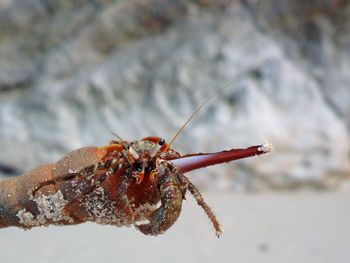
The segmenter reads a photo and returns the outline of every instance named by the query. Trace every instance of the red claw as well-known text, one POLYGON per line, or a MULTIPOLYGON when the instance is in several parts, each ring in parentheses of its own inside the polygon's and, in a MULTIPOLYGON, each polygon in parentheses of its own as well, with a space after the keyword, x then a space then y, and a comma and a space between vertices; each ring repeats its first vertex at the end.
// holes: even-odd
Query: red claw
POLYGON ((193 170, 203 168, 209 166, 231 161, 245 158, 263 154, 271 152, 272 148, 272 144, 265 143, 265 144, 254 146, 244 149, 234 149, 213 153, 203 153, 191 154, 185 155, 175 159, 171 160, 171 162, 180 168, 183 173, 189 172, 193 170))

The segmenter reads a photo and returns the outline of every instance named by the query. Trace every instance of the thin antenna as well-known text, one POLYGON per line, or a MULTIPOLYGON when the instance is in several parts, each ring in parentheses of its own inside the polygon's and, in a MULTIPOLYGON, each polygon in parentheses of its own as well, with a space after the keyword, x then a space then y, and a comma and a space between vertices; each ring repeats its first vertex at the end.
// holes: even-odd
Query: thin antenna
POLYGON ((124 141, 119 135, 114 132, 111 132, 111 134, 118 138, 122 143, 124 141))
POLYGON ((228 87, 231 86, 232 83, 234 83, 235 79, 233 79, 225 84, 225 85, 219 88, 215 91, 200 104, 198 108, 194 111, 188 119, 177 132, 170 141, 168 145, 168 148, 173 144, 176 139, 185 128, 188 124, 197 114, 207 103, 219 93, 221 92, 228 87))

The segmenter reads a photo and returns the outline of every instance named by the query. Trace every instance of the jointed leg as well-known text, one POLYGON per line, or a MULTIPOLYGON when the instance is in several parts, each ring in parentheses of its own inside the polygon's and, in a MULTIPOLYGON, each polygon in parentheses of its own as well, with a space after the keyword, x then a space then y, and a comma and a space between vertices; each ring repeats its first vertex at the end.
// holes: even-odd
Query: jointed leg
POLYGON ((184 178, 186 178, 188 182, 188 189, 194 197, 196 200, 199 206, 201 206, 211 221, 215 229, 217 237, 219 237, 222 233, 223 231, 220 225, 220 224, 216 218, 215 215, 208 205, 204 200, 201 194, 197 188, 189 181, 187 177, 184 176, 184 178))
POLYGON ((183 195, 177 179, 175 174, 172 173, 169 168, 167 163, 161 163, 165 166, 160 167, 157 174, 158 178, 158 185, 161 202, 161 206, 153 213, 150 223, 147 224, 137 225, 134 226, 143 233, 147 235, 153 235, 155 236, 164 232, 174 224, 180 214, 183 200, 183 195))
POLYGON ((57 182, 67 181, 73 179, 77 177, 87 177, 92 175, 99 169, 103 166, 105 166, 106 162, 99 162, 99 163, 88 166, 77 172, 65 174, 61 176, 56 177, 52 179, 45 181, 39 183, 32 189, 31 196, 34 197, 38 190, 39 190, 44 187, 49 185, 59 183, 57 182))
POLYGON ((119 198, 119 202, 116 206, 120 209, 119 214, 124 217, 128 218, 128 221, 134 221, 134 213, 129 201, 127 193, 128 189, 132 182, 132 178, 128 178, 125 174, 121 174, 121 180, 117 187, 117 190, 119 198))
POLYGON ((117 169, 119 164, 116 162, 111 161, 113 160, 108 160, 106 161, 100 165, 100 163, 98 164, 99 168, 93 173, 89 175, 87 174, 80 180, 78 185, 77 186, 80 191, 79 195, 75 198, 67 203, 64 210, 68 211, 70 207, 77 203, 80 203, 85 196, 93 192, 107 179, 109 175, 113 174, 117 169), (97 170, 98 170, 102 169, 100 168, 109 170, 104 170, 104 172, 99 172, 100 174, 94 178, 93 178, 97 170))

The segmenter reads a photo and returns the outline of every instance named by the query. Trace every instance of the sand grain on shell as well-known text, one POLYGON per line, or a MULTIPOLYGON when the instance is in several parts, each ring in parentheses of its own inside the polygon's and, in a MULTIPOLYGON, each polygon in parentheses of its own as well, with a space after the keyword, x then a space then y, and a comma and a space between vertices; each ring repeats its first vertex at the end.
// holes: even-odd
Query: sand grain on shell
POLYGON ((50 195, 44 195, 42 194, 32 200, 37 204, 38 211, 39 209, 39 214, 35 215, 25 209, 20 210, 17 214, 20 224, 29 227, 35 226, 46 225, 52 222, 56 223, 63 222, 73 222, 73 219, 66 215, 63 210, 68 201, 64 199, 64 197, 61 191, 59 191, 54 194, 50 195))

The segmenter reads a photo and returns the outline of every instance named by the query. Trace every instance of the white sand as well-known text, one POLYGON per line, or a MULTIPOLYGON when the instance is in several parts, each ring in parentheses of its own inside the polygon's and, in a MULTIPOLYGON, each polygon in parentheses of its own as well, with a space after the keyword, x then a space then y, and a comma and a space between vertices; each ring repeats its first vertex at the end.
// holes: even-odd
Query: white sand
POLYGON ((222 224, 225 231, 221 238, 217 239, 212 228, 205 215, 190 197, 185 203, 182 214, 175 226, 162 236, 156 237, 144 236, 133 228, 120 228, 90 224, 75 226, 39 228, 28 231, 24 231, 16 228, 0 229, 0 262, 36 262, 40 263, 49 262, 87 262, 123 262, 136 262, 140 263, 151 262, 245 262, 270 262, 282 263, 295 262, 318 263, 327 262, 346 263, 350 262, 350 192, 330 193, 259 194, 248 195, 203 193, 206 199, 216 212, 222 224))

